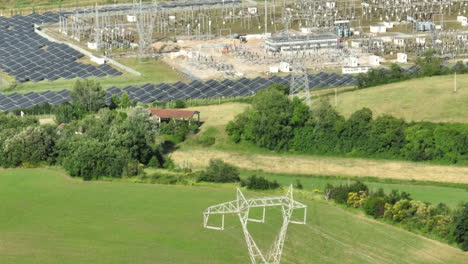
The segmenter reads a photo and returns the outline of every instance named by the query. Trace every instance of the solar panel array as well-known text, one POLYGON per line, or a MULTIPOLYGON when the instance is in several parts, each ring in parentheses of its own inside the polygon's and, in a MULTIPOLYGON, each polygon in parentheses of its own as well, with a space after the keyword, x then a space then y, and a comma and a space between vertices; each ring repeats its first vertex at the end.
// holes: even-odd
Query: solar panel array
MULTIPOLYGON (((243 2, 240 0, 225 0, 221 1, 217 0, 198 0, 196 1, 193 0, 189 1, 171 1, 157 2, 157 9, 164 9, 181 8, 188 7, 192 8, 201 7, 207 7, 216 5, 220 5, 239 4, 243 2)), ((99 12, 108 12, 127 11, 131 11, 136 8, 131 4, 121 4, 119 5, 106 5, 98 7, 99 12)), ((142 3, 142 10, 153 8, 156 5, 152 3, 142 3)), ((76 12, 81 13, 91 13, 95 12, 95 9, 88 9, 84 10, 66 13, 63 14, 71 14, 76 12)))
MULTIPOLYGON (((106 100, 109 105, 112 96, 116 94, 120 96, 124 93, 128 94, 131 100, 143 103, 171 101, 179 99, 194 99, 224 97, 232 97, 253 95, 260 90, 265 89, 273 84, 290 85, 291 75, 284 77, 275 76, 268 78, 259 77, 252 79, 243 78, 236 80, 226 79, 221 81, 211 80, 205 82, 197 81, 193 81, 189 83, 178 82, 170 84, 165 83, 157 84, 146 84, 138 88, 130 86, 122 89, 115 87, 110 88, 106 92, 106 100)), ((57 105, 71 101, 69 89, 56 92, 49 91, 42 93, 31 92, 26 94, 15 93, 8 95, 4 95, 0 94, 0 110, 7 111, 18 109, 30 108, 36 105, 41 105, 47 102, 52 105, 57 105)), ((356 77, 351 75, 346 75, 330 74, 322 72, 314 75, 309 75, 309 83, 310 89, 351 85, 356 84, 356 77)))
POLYGON ((120 72, 106 64, 95 66, 76 62, 76 60, 83 57, 84 55, 64 44, 52 42, 35 33, 34 30, 34 24, 39 24, 59 21, 60 14, 52 13, 46 13, 42 14, 33 14, 26 16, 15 16, 11 18, 0 17, 0 69, 10 75, 15 77, 17 82, 50 80, 51 81, 61 78, 70 79, 77 77, 82 78, 86 78, 91 76, 100 77, 122 75, 120 72))
POLYGON ((30 108, 36 105, 42 105, 48 103, 51 105, 59 105, 70 101, 70 90, 63 90, 58 92, 47 91, 43 93, 38 93, 32 92, 25 94, 14 93, 9 95, 0 94, 0 110, 8 111, 17 109, 21 109, 30 108))

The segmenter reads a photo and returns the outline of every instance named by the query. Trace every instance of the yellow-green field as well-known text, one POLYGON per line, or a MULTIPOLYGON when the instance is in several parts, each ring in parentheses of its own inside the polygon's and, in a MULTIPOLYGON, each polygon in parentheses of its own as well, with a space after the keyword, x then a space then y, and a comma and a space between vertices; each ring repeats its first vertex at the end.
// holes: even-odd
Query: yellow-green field
MULTIPOLYGON (((359 90, 339 94, 337 109, 346 116, 364 107, 368 107, 374 112, 374 116, 385 114, 389 114, 394 116, 403 118, 408 121, 452 122, 468 122, 468 74, 457 75, 457 93, 454 92, 454 75, 431 77, 418 79, 359 90)), ((335 99, 331 97, 332 105, 335 99)))
MULTIPOLYGON (((0 264, 77 264, 88 263, 111 264, 171 264, 175 263, 200 264, 236 264, 249 262, 247 251, 239 221, 235 216, 226 218, 226 229, 222 232, 202 228, 202 212, 207 206, 235 199, 235 188, 196 187, 107 182, 84 182, 68 178, 62 171, 53 169, 16 169, 0 171, 0 264)), ((287 235, 282 262, 286 264, 331 263, 390 263, 417 264, 446 263, 468 263, 468 254, 458 249, 370 219, 366 217, 348 212, 324 201, 296 198, 309 206, 309 220, 306 225, 291 225, 287 235)), ((266 224, 248 223, 253 235, 262 249, 266 249, 276 233, 280 223, 280 209, 267 210, 267 220, 266 224)), ((247 197, 262 195, 257 193, 246 192, 247 197)))

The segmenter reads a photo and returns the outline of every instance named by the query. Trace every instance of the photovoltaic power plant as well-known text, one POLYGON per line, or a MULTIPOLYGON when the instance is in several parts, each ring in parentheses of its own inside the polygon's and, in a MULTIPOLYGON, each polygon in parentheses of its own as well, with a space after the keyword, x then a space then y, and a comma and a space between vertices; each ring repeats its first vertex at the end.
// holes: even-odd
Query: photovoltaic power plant
POLYGON ((15 16, 10 18, 0 17, 0 69, 10 75, 15 77, 17 82, 24 82, 31 81, 36 82, 44 80, 54 81, 60 78, 68 79, 79 78, 113 76, 121 75, 122 73, 106 64, 95 66, 77 62, 76 60, 82 58, 84 55, 64 44, 52 42, 34 32, 34 24, 39 24, 57 22, 61 14, 55 13, 34 14, 26 16, 15 16))
MULTIPOLYGON (((190 1, 170 1, 151 3, 142 3, 141 6, 142 9, 155 9, 153 8, 162 9, 167 9, 182 8, 186 7, 190 8, 203 7, 207 7, 217 5, 226 5, 239 4, 243 2, 240 0, 225 0, 221 1, 217 0, 192 0, 190 1)), ((120 4, 118 5, 106 5, 98 7, 99 12, 126 12, 134 10, 134 4, 120 4)), ((87 13, 94 12, 94 9, 86 9, 77 11, 79 13, 87 13)))
MULTIPOLYGON (((225 79, 221 81, 213 80, 209 80, 205 82, 197 81, 193 81, 189 83, 178 82, 170 84, 166 83, 156 84, 146 84, 138 88, 130 86, 122 89, 115 87, 110 88, 106 92, 106 100, 109 105, 111 97, 115 94, 120 96, 124 93, 128 94, 131 100, 134 100, 140 103, 150 103, 155 101, 162 102, 173 101, 179 99, 193 99, 248 96, 251 95, 274 84, 289 86, 291 75, 284 77, 275 76, 268 78, 259 77, 252 79, 242 78, 237 80, 225 79)), ((0 110, 6 111, 29 108, 47 103, 53 105, 59 105, 63 103, 71 101, 69 90, 63 90, 58 92, 48 91, 41 93, 32 92, 25 94, 14 93, 9 95, 4 95, 0 94, 0 110)), ((356 82, 356 77, 351 75, 341 75, 321 72, 314 75, 309 75, 309 87, 311 90, 321 88, 354 85, 356 82)))

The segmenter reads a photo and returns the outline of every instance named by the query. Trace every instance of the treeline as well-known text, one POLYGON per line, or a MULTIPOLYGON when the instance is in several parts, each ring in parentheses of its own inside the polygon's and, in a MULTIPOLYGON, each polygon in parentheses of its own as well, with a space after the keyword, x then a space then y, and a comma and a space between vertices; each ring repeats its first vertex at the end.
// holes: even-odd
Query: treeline
POLYGON ((365 74, 360 74, 357 79, 357 89, 365 88, 385 84, 397 82, 419 77, 426 77, 451 74, 456 73, 461 74, 468 73, 468 63, 466 64, 461 61, 457 62, 452 68, 443 65, 442 58, 436 57, 432 51, 427 51, 424 57, 418 57, 415 62, 416 67, 414 71, 407 71, 393 63, 389 69, 380 68, 378 69, 372 69, 365 74))
POLYGON ((285 92, 285 87, 275 86, 259 92, 253 99, 252 106, 229 123, 226 129, 227 133, 235 142, 246 141, 251 142, 259 146, 273 150, 298 152, 302 153, 373 158, 399 159, 417 161, 434 161, 447 164, 468 164, 468 124, 448 123, 409 122, 387 115, 374 118, 371 110, 366 108, 356 111, 347 120, 342 116, 326 101, 322 101, 314 106, 313 112, 296 97, 291 102, 285 92))
POLYGON ((387 194, 381 189, 375 192, 371 192, 366 185, 360 182, 349 185, 341 185, 337 186, 327 185, 325 193, 327 199, 331 199, 340 204, 344 204, 350 207, 362 209, 367 215, 390 222, 394 224, 398 224, 410 230, 418 230, 424 233, 434 235, 451 243, 456 242, 463 250, 468 251, 468 202, 462 203, 454 209, 442 203, 435 205, 429 203, 413 200, 408 193, 402 192, 401 193, 395 190, 387 194))
POLYGON ((134 176, 142 173, 144 166, 159 167, 172 166, 170 161, 162 155, 163 146, 158 138, 168 137, 176 141, 184 140, 187 133, 194 132, 198 129, 196 124, 189 125, 188 122, 174 122, 159 124, 156 118, 151 118, 146 108, 137 107, 125 112, 107 108, 105 104, 105 93, 99 85, 91 81, 83 81, 76 84, 72 92, 73 104, 65 104, 56 108, 58 120, 67 121, 58 127, 50 125, 39 125, 38 120, 27 116, 21 117, 11 113, 5 114, 0 113, 0 166, 5 167, 15 167, 20 166, 29 167, 43 164, 63 166, 73 177, 81 177, 86 180, 97 179, 101 177, 117 177, 134 176))

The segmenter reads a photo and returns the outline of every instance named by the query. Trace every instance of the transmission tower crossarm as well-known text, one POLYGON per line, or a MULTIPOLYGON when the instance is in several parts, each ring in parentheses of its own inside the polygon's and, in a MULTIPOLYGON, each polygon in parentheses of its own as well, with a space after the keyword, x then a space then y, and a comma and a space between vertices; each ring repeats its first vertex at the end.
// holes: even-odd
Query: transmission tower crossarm
POLYGON ((204 219, 204 227, 217 230, 224 230, 224 214, 237 214, 241 224, 249 255, 252 264, 262 263, 263 264, 279 264, 280 262, 289 223, 296 224, 305 224, 307 216, 307 206, 294 200, 293 195, 293 188, 290 186, 285 196, 254 198, 246 199, 240 189, 237 189, 237 199, 232 201, 208 207, 203 213, 204 219), (267 255, 263 254, 248 230, 248 222, 254 222, 265 223, 265 207, 281 206, 283 221, 279 234, 272 246, 267 255), (221 227, 216 227, 208 225, 209 215, 222 215, 222 220, 221 227), (262 219, 253 219, 249 218, 249 212, 251 208, 257 208, 262 206, 263 210, 262 219), (304 209, 304 217, 303 221, 292 221, 291 219, 294 209, 304 209))

